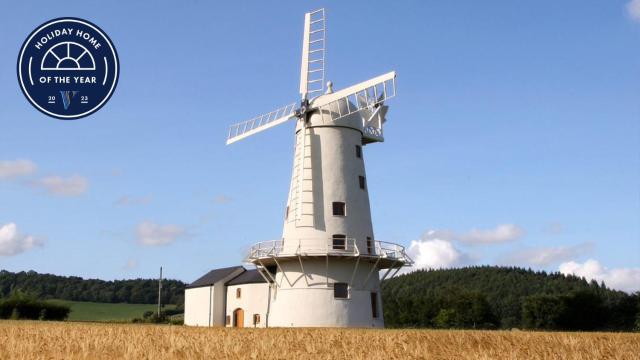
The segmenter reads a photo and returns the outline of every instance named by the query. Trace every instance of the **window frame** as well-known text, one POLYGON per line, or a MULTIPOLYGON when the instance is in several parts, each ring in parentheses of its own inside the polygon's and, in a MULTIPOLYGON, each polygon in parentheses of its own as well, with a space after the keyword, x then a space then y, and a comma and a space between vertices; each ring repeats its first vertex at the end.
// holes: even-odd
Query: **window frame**
POLYGON ((337 201, 333 201, 335 202, 332 202, 332 215, 335 216, 345 217, 347 216, 346 211, 346 202, 337 201), (342 213, 343 214, 336 214, 336 205, 339 205, 337 204, 341 204, 340 209, 341 207, 342 213))
POLYGON ((379 312, 378 299, 378 293, 376 292, 371 292, 370 295, 371 306, 372 316, 373 319, 378 319, 380 314, 379 312))
POLYGON ((366 177, 361 175, 360 174, 358 179, 359 181, 359 185, 360 189, 367 191, 366 190, 366 177))
POLYGON ((367 236, 366 238, 366 242, 367 250, 368 254, 372 254, 373 246, 373 240, 371 236, 367 236))
POLYGON ((345 234, 333 234, 332 237, 332 249, 335 250, 346 250, 347 248, 347 243, 346 241, 347 239, 345 234), (338 248, 336 245, 336 240, 338 241, 342 240, 342 245, 338 245, 338 248))
POLYGON ((260 314, 256 314, 258 313, 254 314, 253 315, 253 325, 256 326, 256 325, 260 324, 260 314))
POLYGON ((241 299, 242 292, 240 287, 236 288, 236 299, 241 299))
POLYGON ((356 156, 357 158, 362 159, 362 146, 360 145, 355 145, 356 147, 356 156))
POLYGON ((340 282, 335 282, 337 283, 333 283, 334 293, 334 299, 339 300, 349 300, 350 298, 350 288, 348 283, 340 282), (338 286, 340 287, 344 286, 346 296, 342 297, 337 297, 336 293, 338 286))

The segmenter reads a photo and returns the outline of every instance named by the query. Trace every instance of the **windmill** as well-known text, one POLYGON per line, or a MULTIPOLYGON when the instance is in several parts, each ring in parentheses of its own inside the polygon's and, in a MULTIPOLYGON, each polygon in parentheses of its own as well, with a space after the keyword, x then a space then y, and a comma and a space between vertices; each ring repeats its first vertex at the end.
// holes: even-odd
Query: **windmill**
POLYGON ((252 245, 246 260, 253 263, 271 287, 267 318, 269 326, 350 326, 379 327, 384 326, 379 290, 381 281, 396 274, 401 267, 413 264, 401 245, 374 240, 364 164, 363 145, 384 141, 383 126, 388 108, 384 103, 395 95, 397 73, 393 71, 335 92, 330 81, 325 83, 326 20, 324 8, 305 14, 300 85, 301 100, 243 122, 231 125, 228 134, 227 145, 289 121, 296 121, 293 174, 286 208, 282 239, 252 245))

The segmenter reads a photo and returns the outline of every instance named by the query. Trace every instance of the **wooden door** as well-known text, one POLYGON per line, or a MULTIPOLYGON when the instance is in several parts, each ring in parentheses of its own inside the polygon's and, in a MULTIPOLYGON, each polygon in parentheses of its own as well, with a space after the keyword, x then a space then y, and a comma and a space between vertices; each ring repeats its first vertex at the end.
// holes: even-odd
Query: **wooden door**
POLYGON ((241 328, 244 327, 244 310, 239 308, 234 311, 234 326, 237 327, 241 328))

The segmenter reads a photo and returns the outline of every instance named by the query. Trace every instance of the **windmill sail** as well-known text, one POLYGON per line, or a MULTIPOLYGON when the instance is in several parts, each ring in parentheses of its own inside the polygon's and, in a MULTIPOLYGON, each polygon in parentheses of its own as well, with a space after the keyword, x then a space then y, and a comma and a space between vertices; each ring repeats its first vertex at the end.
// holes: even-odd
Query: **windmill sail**
POLYGON ((324 87, 325 44, 325 16, 324 9, 320 9, 305 14, 305 20, 303 40, 301 69, 300 84, 300 92, 303 99, 311 99, 322 94, 324 87))
POLYGON ((393 71, 331 94, 324 95, 313 102, 313 106, 319 109, 323 117, 323 121, 334 121, 364 109, 372 110, 377 106, 381 105, 385 101, 395 96, 395 81, 396 73, 393 71))
POLYGON ((268 113, 258 116, 246 121, 234 124, 229 127, 228 137, 226 143, 227 145, 267 129, 285 122, 295 117, 296 104, 294 103, 280 108, 268 113))

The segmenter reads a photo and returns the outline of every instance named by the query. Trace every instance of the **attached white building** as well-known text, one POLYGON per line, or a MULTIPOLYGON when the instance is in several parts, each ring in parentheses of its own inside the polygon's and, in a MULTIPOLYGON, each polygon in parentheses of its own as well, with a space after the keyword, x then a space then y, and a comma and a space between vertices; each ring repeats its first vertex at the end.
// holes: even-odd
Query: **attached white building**
POLYGON ((263 327, 268 325, 267 320, 270 286, 257 270, 247 270, 241 266, 230 267, 212 270, 188 286, 185 291, 185 310, 184 321, 185 325, 198 326, 263 327))
POLYGON ((185 293, 185 308, 184 321, 185 325, 198 326, 223 326, 225 322, 226 282, 236 277, 246 270, 241 266, 217 269, 209 272, 186 287, 185 293))

